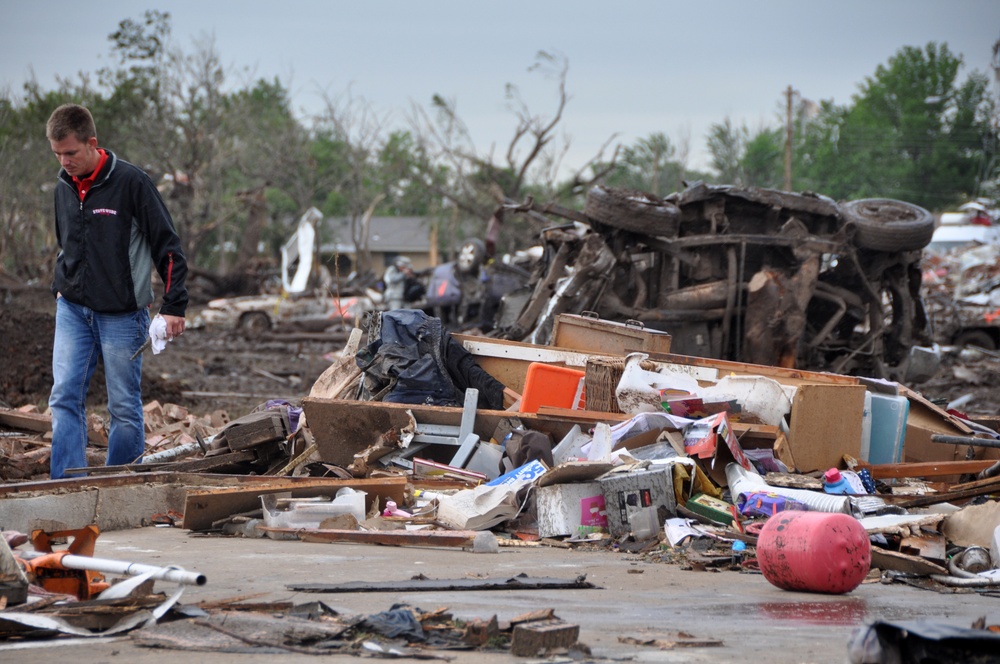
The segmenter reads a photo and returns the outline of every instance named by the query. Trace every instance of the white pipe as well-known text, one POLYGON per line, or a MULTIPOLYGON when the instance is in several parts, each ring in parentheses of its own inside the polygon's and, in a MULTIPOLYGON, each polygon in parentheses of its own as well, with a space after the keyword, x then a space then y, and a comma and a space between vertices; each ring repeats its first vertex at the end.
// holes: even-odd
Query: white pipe
POLYGON ((765 491, 783 497, 795 500, 807 506, 810 510, 823 512, 852 514, 851 502, 847 496, 828 494, 815 491, 800 489, 794 489, 769 485, 760 475, 747 470, 735 462, 730 462, 726 468, 726 477, 730 492, 735 503, 739 494, 748 494, 755 491, 765 491))
POLYGON ((207 579, 205 575, 195 572, 190 572, 174 567, 161 567, 108 559, 96 558, 68 554, 62 558, 62 565, 71 569, 90 570, 110 574, 119 574, 131 576, 135 576, 149 572, 153 575, 149 578, 187 585, 205 585, 207 579))

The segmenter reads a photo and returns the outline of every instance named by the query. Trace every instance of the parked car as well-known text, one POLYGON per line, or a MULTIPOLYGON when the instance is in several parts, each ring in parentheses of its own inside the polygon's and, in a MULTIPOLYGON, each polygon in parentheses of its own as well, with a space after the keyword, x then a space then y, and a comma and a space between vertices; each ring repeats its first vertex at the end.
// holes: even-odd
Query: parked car
POLYGON ((196 315, 204 325, 216 326, 239 331, 251 336, 278 329, 319 332, 345 321, 352 323, 374 307, 370 298, 362 295, 355 295, 339 298, 326 294, 265 294, 213 300, 196 315))

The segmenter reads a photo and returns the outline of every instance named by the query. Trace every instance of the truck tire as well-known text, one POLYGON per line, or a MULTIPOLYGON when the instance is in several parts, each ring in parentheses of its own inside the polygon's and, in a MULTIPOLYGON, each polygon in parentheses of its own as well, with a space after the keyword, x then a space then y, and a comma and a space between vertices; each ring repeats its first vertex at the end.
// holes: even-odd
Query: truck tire
POLYGON ((584 210, 584 214, 594 220, 611 227, 648 235, 661 236, 676 236, 679 227, 680 211, 676 206, 647 193, 630 189, 605 187, 599 185, 591 188, 588 194, 584 210))
POLYGON ((906 251, 923 249, 930 243, 934 230, 935 223, 933 215, 921 207, 901 201, 890 199, 862 199, 843 203, 840 207, 844 220, 855 227, 854 244, 860 248, 887 252, 906 251))

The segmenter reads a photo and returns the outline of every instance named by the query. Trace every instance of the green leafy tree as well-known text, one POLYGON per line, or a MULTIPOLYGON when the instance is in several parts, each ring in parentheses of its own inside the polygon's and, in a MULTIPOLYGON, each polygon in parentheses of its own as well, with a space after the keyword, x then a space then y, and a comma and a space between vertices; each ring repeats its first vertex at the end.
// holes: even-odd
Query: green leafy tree
POLYGON ((931 43, 923 48, 905 46, 862 83, 851 104, 841 107, 828 102, 823 104, 818 118, 808 125, 796 163, 797 183, 841 199, 881 197, 905 199, 931 209, 943 209, 975 194, 983 162, 989 159, 986 137, 989 132, 986 109, 990 103, 985 76, 975 71, 962 83, 958 78, 963 59, 949 50, 946 44, 931 43))
POLYGON ((678 149, 663 132, 655 132, 645 137, 637 140, 634 144, 623 148, 617 163, 605 179, 605 184, 641 190, 660 197, 683 188, 683 180, 689 175, 683 159, 678 156, 678 149))
POLYGON ((723 122, 711 125, 707 141, 708 148, 711 155, 711 164, 717 173, 717 182, 744 186, 778 188, 782 186, 783 135, 782 129, 763 127, 752 133, 744 123, 737 127, 728 116, 723 122))
POLYGON ((731 118, 727 117, 722 122, 711 125, 707 141, 707 146, 711 156, 711 165, 718 174, 719 181, 728 184, 742 184, 742 176, 741 163, 748 138, 748 131, 745 125, 735 126, 731 118))
POLYGON ((771 188, 783 188, 783 176, 784 132, 780 129, 762 128, 748 138, 745 144, 739 167, 743 183, 748 186, 771 188))

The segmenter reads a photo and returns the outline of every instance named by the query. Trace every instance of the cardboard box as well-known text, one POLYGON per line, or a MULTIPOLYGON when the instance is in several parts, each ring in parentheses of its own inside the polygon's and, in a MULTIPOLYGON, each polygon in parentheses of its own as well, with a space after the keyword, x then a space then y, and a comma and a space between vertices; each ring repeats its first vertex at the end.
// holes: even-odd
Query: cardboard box
POLYGON ((604 496, 607 513, 608 529, 611 535, 617 537, 629 534, 633 530, 632 517, 638 517, 647 507, 655 507, 662 517, 657 521, 662 525, 664 518, 676 515, 676 501, 673 487, 672 472, 672 464, 633 472, 613 473, 598 480, 604 496))
POLYGON ((596 482, 557 484, 538 488, 536 492, 536 501, 538 532, 539 537, 551 537, 577 534, 581 526, 607 527, 605 503, 601 485, 596 482))
POLYGON ((863 411, 866 387, 860 385, 804 384, 798 387, 792 405, 788 443, 799 472, 808 472, 841 466, 845 453, 860 459, 863 411))

